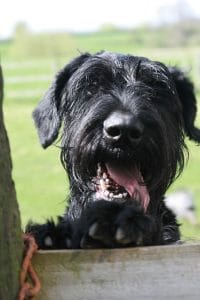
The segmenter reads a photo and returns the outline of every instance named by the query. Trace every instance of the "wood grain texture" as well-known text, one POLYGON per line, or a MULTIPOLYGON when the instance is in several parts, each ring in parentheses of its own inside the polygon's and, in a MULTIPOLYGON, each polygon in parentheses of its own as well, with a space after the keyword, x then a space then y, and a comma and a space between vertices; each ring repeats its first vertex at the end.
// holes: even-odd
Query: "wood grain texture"
POLYGON ((180 299, 195 300, 200 299, 200 243, 198 244, 188 244, 169 246, 133 248, 120 249, 90 250, 40 251, 34 258, 34 265, 42 282, 42 290, 38 300, 95 300, 114 300, 150 299, 154 300, 171 299, 180 299))
POLYGON ((16 197, 15 185, 12 179, 12 165, 9 142, 4 123, 3 112, 3 79, 1 67, 0 68, 0 299, 5 300, 15 300, 17 297, 19 286, 19 275, 23 253, 23 248, 20 218, 19 210, 16 197))

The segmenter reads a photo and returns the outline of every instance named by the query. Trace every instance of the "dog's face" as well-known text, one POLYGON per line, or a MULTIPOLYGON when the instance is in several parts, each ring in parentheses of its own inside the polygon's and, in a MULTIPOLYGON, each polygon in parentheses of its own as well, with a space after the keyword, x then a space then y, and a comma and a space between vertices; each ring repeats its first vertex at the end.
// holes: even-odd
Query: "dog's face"
MULTIPOLYGON (((182 170, 184 163, 184 131, 193 133, 192 128, 189 130, 183 115, 184 108, 179 97, 173 76, 163 64, 151 61, 146 58, 103 52, 95 55, 85 54, 78 57, 63 69, 57 76, 54 82, 33 114, 43 148, 47 147, 56 139, 60 127, 63 122, 62 137, 62 147, 61 158, 68 172, 71 181, 81 189, 90 190, 95 200, 100 199, 115 201, 130 201, 135 200, 140 201, 146 211, 151 196, 158 197, 162 196, 177 174, 182 170)), ((194 109, 192 118, 195 118, 194 109)), ((189 126, 193 126, 193 120, 189 126)))

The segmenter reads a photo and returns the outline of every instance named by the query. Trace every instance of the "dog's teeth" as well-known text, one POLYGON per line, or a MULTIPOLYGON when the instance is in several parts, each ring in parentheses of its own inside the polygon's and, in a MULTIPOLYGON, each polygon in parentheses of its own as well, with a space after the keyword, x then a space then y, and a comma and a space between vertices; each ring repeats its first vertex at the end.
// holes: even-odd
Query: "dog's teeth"
POLYGON ((99 183, 100 182, 101 189, 104 191, 107 189, 106 186, 104 179, 100 179, 99 183))
POLYGON ((126 198, 128 195, 128 193, 123 193, 123 197, 126 198))
POLYGON ((111 197, 112 199, 114 195, 111 191, 109 194, 110 199, 111 197))
POLYGON ((123 197, 123 196, 120 192, 120 194, 113 195, 113 198, 120 199, 118 198, 122 199, 123 197))
POLYGON ((101 167, 100 162, 99 164, 98 162, 97 172, 97 176, 100 177, 101 177, 101 172, 102 174, 101 167))
POLYGON ((113 198, 118 198, 118 193, 117 195, 113 194, 113 198))
POLYGON ((107 177, 105 181, 107 185, 108 183, 109 185, 110 181, 107 177))
POLYGON ((110 193, 108 192, 110 191, 106 190, 105 189, 104 194, 107 198, 108 197, 110 193))
POLYGON ((103 179, 105 179, 106 181, 107 177, 107 175, 104 171, 103 175, 103 179))

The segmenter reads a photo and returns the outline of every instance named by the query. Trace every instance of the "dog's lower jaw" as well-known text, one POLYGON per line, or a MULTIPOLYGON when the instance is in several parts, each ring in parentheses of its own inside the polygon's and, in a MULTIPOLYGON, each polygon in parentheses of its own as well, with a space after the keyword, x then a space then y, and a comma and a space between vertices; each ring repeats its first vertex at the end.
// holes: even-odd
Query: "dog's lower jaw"
POLYGON ((144 213, 148 213, 148 208, 146 211, 144 208, 142 204, 139 199, 134 199, 129 196, 128 193, 124 193, 124 197, 121 193, 114 195, 113 193, 109 193, 109 195, 106 195, 106 194, 96 190, 95 186, 93 186, 93 189, 88 188, 88 190, 83 192, 74 188, 71 190, 71 194, 68 201, 69 201, 69 205, 66 210, 65 216, 63 217, 67 220, 68 219, 75 221, 79 219, 85 211, 95 203, 103 201, 106 202, 111 205, 117 205, 128 206, 132 205, 138 207, 140 207, 141 211, 144 211, 144 213))
POLYGON ((139 207, 145 211, 145 213, 149 214, 155 217, 160 214, 160 207, 162 207, 163 199, 164 199, 164 195, 154 190, 150 191, 149 195, 150 201, 149 199, 149 204, 147 210, 144 209, 139 198, 131 199, 127 192, 122 197, 121 192, 113 197, 115 195, 108 195, 98 191, 94 182, 88 181, 85 185, 84 191, 78 188, 78 185, 72 183, 70 190, 70 195, 68 198, 68 204, 65 215, 66 217, 74 220, 79 218, 83 211, 93 204, 91 203, 102 201, 100 200, 106 201, 110 203, 117 203, 121 205, 129 205, 133 204, 139 207))

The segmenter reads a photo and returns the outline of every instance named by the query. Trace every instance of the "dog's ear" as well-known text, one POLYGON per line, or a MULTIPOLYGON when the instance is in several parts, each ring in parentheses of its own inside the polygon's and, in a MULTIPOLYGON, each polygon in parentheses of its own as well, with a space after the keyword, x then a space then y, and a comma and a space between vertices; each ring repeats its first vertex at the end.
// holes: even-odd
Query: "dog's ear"
POLYGON ((183 113, 183 118, 185 130, 186 135, 191 139, 199 143, 200 143, 200 130, 194 126, 197 110, 197 103, 195 95, 193 83, 190 80, 181 70, 175 67, 169 67, 169 70, 175 83, 178 94, 182 105, 183 113))
POLYGON ((71 76, 91 55, 87 53, 79 56, 72 61, 61 70, 56 76, 52 84, 36 108, 33 113, 33 117, 38 133, 41 144, 44 148, 48 147, 57 138, 62 121, 61 101, 62 95, 63 90, 67 82, 71 76))

